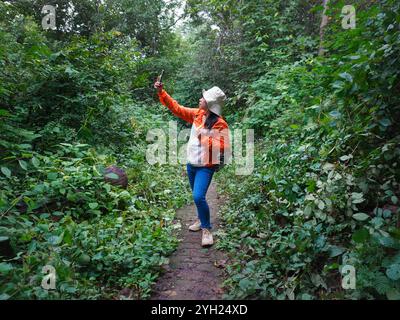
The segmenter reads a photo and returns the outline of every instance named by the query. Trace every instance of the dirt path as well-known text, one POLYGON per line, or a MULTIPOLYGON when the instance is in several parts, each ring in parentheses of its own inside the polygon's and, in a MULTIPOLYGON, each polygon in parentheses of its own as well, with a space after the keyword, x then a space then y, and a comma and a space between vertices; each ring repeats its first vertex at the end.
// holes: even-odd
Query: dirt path
MULTIPOLYGON (((210 248, 201 248, 201 231, 197 232, 192 232, 188 230, 188 226, 192 223, 197 216, 195 204, 177 210, 177 219, 182 223, 182 229, 179 237, 181 241, 177 249, 170 257, 170 263, 166 267, 166 271, 159 279, 153 289, 153 293, 152 300, 201 300, 208 299, 212 300, 221 299, 223 293, 221 287, 223 280, 223 269, 219 268, 224 263, 225 259, 224 254, 220 251, 215 249, 215 245, 210 248)), ((214 233, 219 227, 217 214, 222 201, 216 193, 215 184, 212 182, 207 194, 207 199, 211 212, 211 219, 214 233)), ((219 240, 214 234, 214 242, 219 240)))

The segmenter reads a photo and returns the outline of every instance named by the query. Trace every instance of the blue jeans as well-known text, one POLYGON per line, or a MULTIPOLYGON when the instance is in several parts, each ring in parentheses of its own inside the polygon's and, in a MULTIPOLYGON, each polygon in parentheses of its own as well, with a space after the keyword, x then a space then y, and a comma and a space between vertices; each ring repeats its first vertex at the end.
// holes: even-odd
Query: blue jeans
POLYGON ((187 171, 190 184, 192 190, 193 198, 197 208, 198 217, 201 223, 201 228, 211 229, 210 212, 208 204, 206 200, 206 194, 212 179, 212 177, 215 171, 213 168, 203 167, 197 167, 187 164, 187 171))

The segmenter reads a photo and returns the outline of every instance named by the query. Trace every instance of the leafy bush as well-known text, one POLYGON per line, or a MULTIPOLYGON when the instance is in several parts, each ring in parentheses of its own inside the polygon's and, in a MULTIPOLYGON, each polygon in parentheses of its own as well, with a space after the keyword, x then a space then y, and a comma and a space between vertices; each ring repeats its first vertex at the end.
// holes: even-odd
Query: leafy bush
POLYGON ((172 232, 176 226, 171 223, 175 212, 170 209, 180 206, 186 202, 185 184, 172 179, 176 169, 163 167, 142 169, 139 177, 131 168, 128 172, 131 183, 127 190, 120 189, 104 182, 103 172, 106 165, 113 161, 112 157, 97 154, 93 148, 83 144, 69 144, 63 143, 57 153, 46 156, 35 154, 29 162, 22 160, 26 165, 26 174, 16 174, 14 168, 8 177, 3 167, 1 200, 2 206, 1 235, 10 238, 16 257, 0 264, 4 270, 2 285, 3 298, 107 298, 115 297, 118 289, 129 288, 133 290, 135 297, 142 298, 149 294, 150 288, 160 270, 159 266, 166 262, 165 258, 175 247, 177 243, 172 232), (42 289, 41 284, 43 276, 40 269, 47 264, 55 267, 57 272, 57 291, 53 292, 42 289), (12 185, 19 186, 23 192, 15 198, 16 190, 12 185), (169 197, 174 191, 178 195, 174 198, 169 197), (157 174, 156 186, 152 185, 157 174))
POLYGON ((235 177, 233 168, 222 175, 220 186, 231 196, 222 216, 229 232, 223 233, 219 247, 232 252, 233 261, 228 270, 230 276, 226 282, 230 298, 327 299, 349 298, 356 299, 400 299, 399 258, 400 254, 399 201, 399 173, 400 137, 395 125, 399 112, 398 86, 399 82, 399 64, 400 30, 391 27, 398 21, 398 4, 393 1, 383 1, 358 17, 358 29, 349 32, 334 27, 341 24, 332 22, 334 31, 327 40, 327 49, 331 54, 324 58, 317 58, 307 54, 292 64, 280 64, 253 82, 248 98, 251 103, 245 122, 245 127, 256 128, 261 138, 257 146, 255 174, 248 177, 235 177), (344 290, 341 285, 342 277, 340 270, 344 265, 353 265, 356 271, 356 290, 344 290))
POLYGON ((50 35, 42 32, 32 18, 19 13, 13 5, 0 3, 0 44, 0 238, 7 247, 0 260, 0 299, 71 299, 126 298, 124 292, 129 290, 131 298, 146 298, 168 255, 177 245, 174 231, 178 226, 173 224, 174 209, 185 204, 188 198, 188 187, 181 176, 176 174, 178 166, 148 166, 145 156, 147 131, 155 126, 166 126, 168 118, 158 108, 149 106, 148 97, 144 97, 143 101, 135 101, 131 91, 146 78, 138 72, 140 64, 147 63, 135 39, 117 31, 99 32, 86 37, 77 34, 66 41, 54 41, 50 35), (110 165, 118 165, 127 171, 129 184, 125 190, 104 182, 104 169, 110 165), (44 290, 41 285, 44 275, 42 267, 52 265, 56 271, 56 290, 44 290))

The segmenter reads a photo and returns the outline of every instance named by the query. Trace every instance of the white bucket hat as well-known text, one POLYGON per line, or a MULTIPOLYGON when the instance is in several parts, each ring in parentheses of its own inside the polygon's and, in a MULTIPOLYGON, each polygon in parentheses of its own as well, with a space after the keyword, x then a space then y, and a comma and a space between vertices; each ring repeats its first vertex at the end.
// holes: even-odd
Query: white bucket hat
POLYGON ((226 99, 226 95, 224 93, 219 87, 215 86, 208 90, 204 90, 203 88, 203 96, 207 103, 208 109, 218 115, 221 115, 223 105, 224 105, 226 99))

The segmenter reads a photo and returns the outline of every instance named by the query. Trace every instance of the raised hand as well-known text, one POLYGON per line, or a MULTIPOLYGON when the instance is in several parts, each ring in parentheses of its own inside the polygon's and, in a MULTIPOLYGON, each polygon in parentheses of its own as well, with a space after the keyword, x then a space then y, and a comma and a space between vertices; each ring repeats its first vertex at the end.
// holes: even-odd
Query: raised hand
POLYGON ((163 83, 158 81, 157 80, 154 84, 154 88, 158 91, 156 92, 161 92, 163 88, 163 83))

